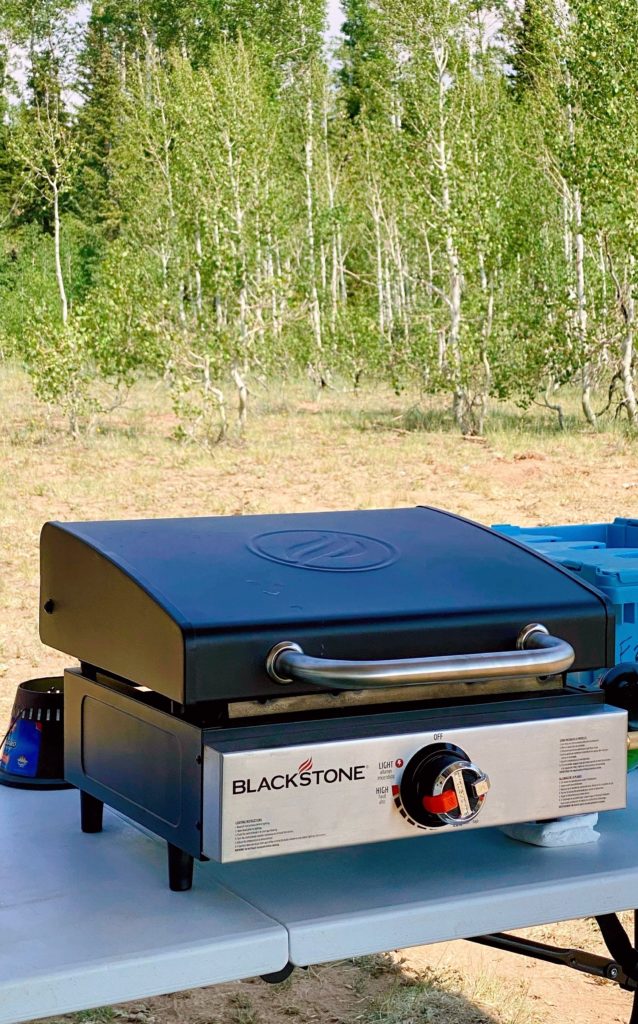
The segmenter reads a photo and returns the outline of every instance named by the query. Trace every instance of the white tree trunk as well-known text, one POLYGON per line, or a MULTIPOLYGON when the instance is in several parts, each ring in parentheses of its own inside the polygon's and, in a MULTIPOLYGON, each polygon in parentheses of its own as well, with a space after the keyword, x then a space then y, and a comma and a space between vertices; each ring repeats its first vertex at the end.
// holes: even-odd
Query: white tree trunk
POLYGON ((485 261, 483 253, 479 251, 478 259, 482 292, 486 300, 486 305, 481 334, 481 360, 483 371, 483 379, 477 387, 478 392, 474 397, 475 410, 472 416, 473 422, 472 427, 479 436, 483 434, 485 421, 488 409, 489 396, 492 382, 492 374, 488 349, 493 327, 494 311, 494 275, 492 271, 488 277, 485 266, 485 261))
MULTIPOLYGON (((221 331, 225 323, 225 313, 222 300, 219 294, 214 295, 214 305, 217 330, 221 331)), ((215 251, 219 251, 220 243, 220 234, 218 222, 216 218, 213 223, 213 242, 215 251)))
POLYGON ((186 327, 185 295, 186 287, 184 280, 181 280, 179 284, 178 295, 178 315, 181 326, 186 327))
POLYGON ((634 266, 635 262, 634 257, 630 256, 625 279, 625 298, 624 302, 625 330, 622 343, 621 354, 621 372, 625 405, 630 423, 635 425, 637 413, 633 376, 633 359, 635 316, 635 303, 633 287, 634 266))
POLYGON ((61 259, 61 229, 59 205, 59 188, 56 180, 52 182, 53 200, 54 228, 54 242, 55 270, 61 306, 61 315, 63 324, 66 325, 68 320, 68 304, 61 259))
POLYGON ((216 441, 218 442, 224 439, 227 433, 227 417, 225 403, 225 397, 223 391, 212 384, 210 368, 210 357, 207 355, 203 357, 203 388, 205 400, 209 401, 211 397, 215 401, 219 420, 219 431, 216 441))
MULTIPOLYGON (((596 430, 597 420, 591 402, 591 395, 593 383, 593 369, 590 356, 587 333, 587 317, 584 254, 584 238, 583 234, 581 193, 577 186, 571 190, 571 213, 573 217, 573 246, 574 250, 576 294, 576 325, 583 358, 581 404, 587 422, 596 430)), ((566 108, 567 127, 572 153, 575 146, 575 125, 574 110, 570 99, 571 87, 571 78, 569 70, 566 70, 564 79, 568 98, 566 108)))
POLYGON ((389 260, 386 252, 384 250, 383 268, 385 287, 386 302, 387 324, 387 331, 391 334, 394 323, 394 307, 391 282, 390 277, 390 269, 389 260))
POLYGON ((327 289, 327 280, 328 276, 327 265, 327 257, 326 246, 322 241, 319 248, 320 254, 320 264, 321 282, 322 292, 325 293, 327 289))
POLYGON ((308 259, 309 291, 311 320, 315 345, 318 354, 323 350, 321 313, 316 278, 316 241, 313 186, 314 162, 314 108, 311 90, 311 75, 309 70, 306 77, 307 98, 306 103, 306 122, 305 127, 306 135, 304 143, 304 170, 306 201, 306 228, 308 259))
POLYGON ((597 428, 597 418, 592 406, 591 394, 593 383, 593 370, 590 356, 587 332, 588 321, 586 295, 584 258, 585 256, 582 223, 582 208, 580 190, 576 187, 573 192, 575 269, 576 277, 577 322, 578 334, 583 354, 582 387, 582 394, 581 398, 584 415, 592 427, 597 428))
POLYGON ((608 298, 607 267, 605 257, 603 236, 601 231, 597 233, 599 266, 601 278, 601 317, 604 323, 606 323, 608 314, 608 298))
POLYGON ((379 332, 383 339, 386 331, 385 320, 385 301, 383 267, 383 254, 381 230, 381 219, 376 197, 373 197, 371 212, 372 212, 375 236, 375 251, 376 259, 375 263, 376 271, 378 317, 379 332))
POLYGON ((240 435, 244 433, 247 419, 248 391, 246 384, 242 376, 237 367, 234 367, 232 373, 233 380, 238 390, 238 425, 240 435))
POLYGON ((438 87, 438 115, 437 138, 434 144, 434 158, 440 177, 441 210, 443 215, 444 244, 448 268, 448 291, 449 323, 447 335, 447 345, 449 368, 453 390, 453 409, 458 425, 464 433, 467 428, 466 416, 467 398, 462 382, 462 360, 460 346, 460 337, 462 318, 462 279, 459 256, 452 229, 451 204, 446 130, 447 120, 445 109, 445 100, 447 85, 447 68, 448 56, 446 44, 436 42, 431 46, 437 71, 438 87))
POLYGON ((196 230, 195 239, 195 246, 196 258, 194 274, 195 280, 195 295, 196 307, 198 316, 201 316, 203 309, 202 284, 201 274, 202 254, 202 245, 199 225, 196 230))
POLYGON ((226 149, 229 179, 233 201, 233 211, 240 267, 240 276, 238 300, 239 312, 239 337, 244 373, 247 369, 248 357, 248 297, 247 274, 244 232, 244 211, 241 198, 241 191, 234 159, 232 142, 228 134, 225 134, 224 140, 226 149))
POLYGON ((331 258, 330 278, 331 324, 334 332, 336 326, 340 293, 340 283, 343 276, 342 257, 342 245, 341 232, 338 224, 334 220, 334 213, 336 205, 336 193, 329 142, 328 121, 328 104, 329 96, 324 83, 322 101, 322 129, 325 172, 328 206, 331 216, 331 238, 330 242, 331 258))
POLYGON ((278 263, 274 249, 272 233, 269 227, 267 234, 267 265, 270 293, 270 298, 272 325, 274 337, 278 339, 281 334, 280 305, 277 284, 279 274, 277 270, 278 263))
POLYGON ((563 247, 565 260, 568 271, 568 279, 570 279, 572 274, 573 258, 572 210, 572 200, 567 183, 563 180, 562 191, 563 223, 563 247))

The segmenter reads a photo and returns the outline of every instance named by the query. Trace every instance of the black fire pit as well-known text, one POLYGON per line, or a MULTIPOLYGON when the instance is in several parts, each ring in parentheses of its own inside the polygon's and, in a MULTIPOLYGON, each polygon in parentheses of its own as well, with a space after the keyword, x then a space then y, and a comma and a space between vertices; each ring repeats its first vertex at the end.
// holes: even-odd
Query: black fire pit
POLYGON ((63 677, 56 676, 27 680, 18 686, 8 728, 4 737, 0 737, 0 783, 21 788, 66 788, 70 785, 64 781, 64 682, 63 677))

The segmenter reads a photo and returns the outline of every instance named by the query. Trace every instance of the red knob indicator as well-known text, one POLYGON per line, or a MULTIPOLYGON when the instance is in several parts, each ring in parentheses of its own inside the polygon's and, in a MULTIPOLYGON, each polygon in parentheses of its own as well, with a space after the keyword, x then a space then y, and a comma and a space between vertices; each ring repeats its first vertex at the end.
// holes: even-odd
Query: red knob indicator
POLYGON ((422 804, 424 808, 428 813, 437 814, 450 812, 458 807, 458 799, 455 791, 453 789, 444 791, 437 795, 425 795, 422 799, 422 804))

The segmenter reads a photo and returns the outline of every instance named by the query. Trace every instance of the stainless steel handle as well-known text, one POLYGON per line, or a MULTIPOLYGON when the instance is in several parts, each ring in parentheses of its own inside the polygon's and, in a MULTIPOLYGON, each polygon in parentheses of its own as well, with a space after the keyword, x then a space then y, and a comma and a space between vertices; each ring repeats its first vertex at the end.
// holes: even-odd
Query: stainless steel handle
POLYGON ((566 641, 550 635, 544 626, 534 623, 525 627, 518 636, 515 650, 485 653, 373 661, 330 660, 306 655, 298 644, 287 640, 272 647, 265 662, 270 678, 279 683, 311 683, 330 690, 344 690, 403 686, 526 676, 543 676, 559 674, 568 670, 575 659, 574 649, 566 641))

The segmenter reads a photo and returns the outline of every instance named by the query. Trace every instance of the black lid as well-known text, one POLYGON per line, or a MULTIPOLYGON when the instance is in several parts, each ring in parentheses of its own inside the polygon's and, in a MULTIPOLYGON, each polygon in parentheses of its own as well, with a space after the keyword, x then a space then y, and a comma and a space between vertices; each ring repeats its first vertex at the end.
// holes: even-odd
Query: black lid
POLYGON ((183 702, 283 693, 264 673, 264 659, 272 644, 282 640, 298 641, 309 654, 357 659, 471 652, 512 648, 520 628, 536 620, 572 643, 576 651, 575 671, 607 664, 612 626, 604 596, 533 551, 482 526, 431 508, 403 509, 260 516, 46 524, 42 534, 41 634, 43 641, 98 667, 134 680, 183 702))

